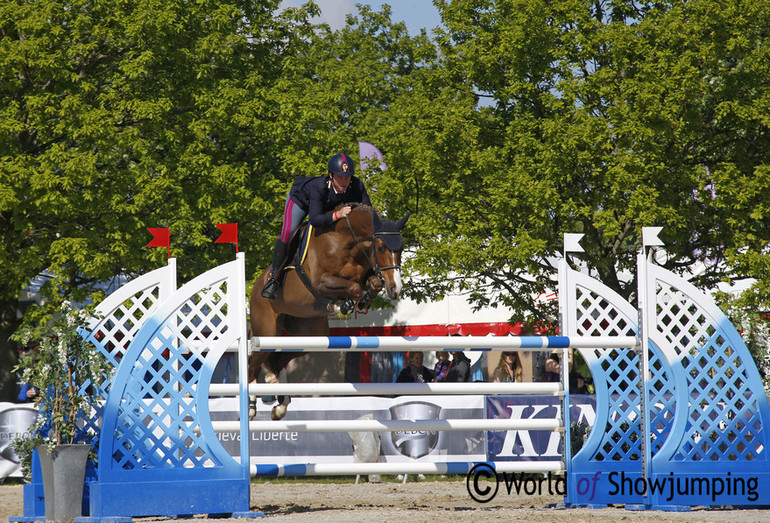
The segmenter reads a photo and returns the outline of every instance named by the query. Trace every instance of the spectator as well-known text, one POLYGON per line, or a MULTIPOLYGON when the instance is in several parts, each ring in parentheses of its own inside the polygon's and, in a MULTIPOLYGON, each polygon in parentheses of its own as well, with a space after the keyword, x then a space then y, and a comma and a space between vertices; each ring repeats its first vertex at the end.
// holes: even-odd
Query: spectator
POLYGON ((437 362, 434 369, 434 380, 437 382, 442 382, 446 380, 446 376, 448 371, 451 366, 451 362, 449 360, 449 353, 446 351, 436 351, 437 362))
POLYGON ((544 367, 544 376, 546 382, 560 382, 560 369, 559 356, 555 353, 551 353, 548 358, 545 362, 544 367))
MULTIPOLYGON (((591 380, 580 375, 574 368, 574 358, 571 358, 569 368, 569 389, 571 394, 588 394, 592 392, 589 387, 591 380)), ((545 381, 552 382, 560 382, 560 362, 558 354, 552 353, 546 361, 544 368, 545 381)))
POLYGON ((502 352, 499 363, 494 372, 492 382, 522 382, 523 368, 517 353, 515 352, 502 352))
POLYGON ((417 351, 415 352, 410 352, 408 356, 409 365, 401 371, 396 381, 399 382, 432 382, 434 377, 432 371, 424 366, 423 365, 424 356, 422 352, 417 351))
POLYGON ((24 383, 22 386, 18 395, 17 402, 22 403, 33 402, 37 394, 37 389, 28 383, 24 383))
POLYGON ((447 372, 445 382, 471 382, 471 367, 470 360, 466 357, 462 351, 452 351, 452 360, 449 368, 447 372))

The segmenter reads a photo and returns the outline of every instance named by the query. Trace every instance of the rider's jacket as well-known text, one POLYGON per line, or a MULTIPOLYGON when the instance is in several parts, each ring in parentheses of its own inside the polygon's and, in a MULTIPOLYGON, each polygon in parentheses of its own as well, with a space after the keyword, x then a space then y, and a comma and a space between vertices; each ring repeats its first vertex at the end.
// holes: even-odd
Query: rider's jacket
POLYGON ((350 183, 345 192, 337 193, 331 185, 331 180, 328 175, 317 177, 305 177, 301 176, 296 178, 289 192, 289 196, 294 203, 307 213, 309 223, 315 227, 333 224, 333 217, 328 213, 340 204, 356 202, 371 206, 371 202, 364 185, 357 177, 353 176, 350 183))

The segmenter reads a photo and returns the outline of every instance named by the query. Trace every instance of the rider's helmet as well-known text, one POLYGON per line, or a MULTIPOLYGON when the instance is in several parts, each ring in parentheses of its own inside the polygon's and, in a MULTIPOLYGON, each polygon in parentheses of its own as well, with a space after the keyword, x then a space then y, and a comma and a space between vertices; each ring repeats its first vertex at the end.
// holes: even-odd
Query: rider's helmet
POLYGON ((345 176, 350 176, 354 174, 354 163, 351 158, 343 153, 338 153, 330 158, 328 164, 328 171, 333 174, 345 176))

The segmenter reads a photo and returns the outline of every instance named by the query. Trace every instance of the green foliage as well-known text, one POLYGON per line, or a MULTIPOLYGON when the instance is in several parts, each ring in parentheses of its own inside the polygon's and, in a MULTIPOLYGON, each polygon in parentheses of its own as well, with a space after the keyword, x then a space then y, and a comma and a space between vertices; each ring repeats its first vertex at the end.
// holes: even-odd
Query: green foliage
POLYGON ((79 418, 90 415, 92 407, 96 407, 101 395, 92 382, 93 377, 107 375, 109 367, 105 359, 91 342, 86 342, 80 333, 88 331, 89 315, 83 309, 73 309, 69 301, 64 301, 58 312, 41 322, 27 322, 11 338, 30 349, 14 371, 22 372, 22 379, 36 389, 35 404, 38 410, 38 416, 32 432, 35 436, 39 436, 52 447, 62 443, 71 444, 84 437, 79 432, 79 418))
POLYGON ((533 298, 556 287, 554 266, 565 232, 584 232, 582 265, 632 302, 637 287, 632 275, 642 226, 663 225, 667 268, 680 272, 705 260, 695 284, 709 289, 722 280, 754 276, 756 302, 767 306, 769 285, 770 103, 770 7, 767 0, 732 3, 716 0, 657 2, 604 1, 436 0, 444 29, 411 37, 386 6, 377 12, 364 5, 338 32, 308 21, 320 12, 314 4, 278 12, 279 0, 235 0, 176 3, 42 0, 30 3, 0 0, 0 264, 0 299, 15 300, 29 280, 46 269, 55 277, 50 294, 83 299, 96 283, 121 274, 140 274, 163 263, 164 250, 143 248, 149 239, 144 227, 169 227, 183 281, 232 257, 232 246, 215 246, 216 223, 238 221, 249 274, 256 275, 270 257, 287 189, 296 175, 323 175, 327 158, 340 150, 356 156, 357 140, 371 141, 385 153, 388 170, 363 172, 376 208, 392 218, 413 210, 406 233, 410 251, 404 266, 414 276, 406 292, 426 301, 457 289, 467 292, 477 305, 503 304, 516 310, 514 319, 556 324, 556 311, 533 298))
POLYGON ((281 170, 275 161, 277 153, 270 88, 281 71, 281 61, 306 32, 301 26, 312 9, 295 10, 283 17, 272 17, 278 0, 181 3, 76 2, 49 0, 28 4, 7 0, 0 1, 0 107, 0 187, 3 245, 0 260, 9 270, 3 272, 1 291, 12 297, 35 275, 47 269, 61 278, 64 286, 73 289, 123 273, 143 272, 160 264, 165 252, 143 248, 150 238, 144 227, 171 227, 172 255, 179 256, 183 280, 232 257, 232 248, 211 245, 217 235, 216 222, 244 221, 240 245, 255 252, 254 263, 263 264, 271 241, 258 230, 272 219, 282 184, 281 170))
POLYGON ((467 290, 478 304, 504 303, 518 311, 516 319, 556 320, 533 299, 555 286, 555 258, 561 250, 563 232, 584 232, 582 264, 627 299, 635 298, 634 266, 643 226, 664 225, 668 269, 683 271, 704 260, 705 267, 694 283, 709 289, 722 279, 752 276, 764 281, 770 230, 766 209, 770 187, 768 175, 770 90, 768 85, 770 8, 765 0, 736 4, 712 0, 667 2, 539 2, 459 0, 437 2, 445 28, 438 33, 439 59, 411 76, 414 83, 388 106, 388 114, 371 141, 387 146, 389 170, 380 186, 382 199, 420 212, 409 223, 417 245, 409 268, 426 277, 410 289, 423 299, 440 296, 451 288, 467 290))
POLYGON ((12 446, 18 457, 21 468, 23 481, 30 484, 32 480, 32 469, 31 465, 33 453, 37 446, 43 444, 44 440, 41 436, 33 434, 28 437, 18 437, 12 441, 12 446))
MULTIPOLYGON (((219 233, 215 223, 240 222, 240 248, 248 253, 246 269, 252 272, 267 264, 289 176, 280 164, 293 137, 280 131, 286 124, 277 120, 274 86, 285 61, 307 44, 311 30, 306 20, 318 12, 313 5, 274 15, 279 0, 234 0, 187 3, 44 0, 32 2, 0 0, 0 265, 0 304, 13 311, 25 285, 46 270, 53 278, 51 295, 84 301, 102 280, 145 273, 164 263, 166 250, 144 248, 151 238, 145 227, 170 227, 173 256, 178 257, 181 283, 234 257, 232 245, 213 245, 219 233)), ((16 347, 0 342, 0 388, 7 398, 16 347)))
POLYGON ((584 423, 573 422, 570 426, 570 435, 571 455, 574 456, 581 450, 591 431, 591 426, 584 423))

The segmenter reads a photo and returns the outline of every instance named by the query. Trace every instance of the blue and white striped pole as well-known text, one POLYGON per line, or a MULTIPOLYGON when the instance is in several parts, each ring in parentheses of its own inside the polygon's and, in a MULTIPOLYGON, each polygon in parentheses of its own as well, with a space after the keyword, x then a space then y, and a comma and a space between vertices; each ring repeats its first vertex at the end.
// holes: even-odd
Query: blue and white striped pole
POLYGON ((573 348, 611 349, 622 348, 636 348, 639 343, 638 338, 631 336, 607 337, 528 336, 438 336, 416 337, 382 336, 339 336, 317 337, 277 337, 255 337, 250 340, 249 349, 268 352, 324 352, 330 350, 353 351, 417 351, 440 350, 501 351, 534 351, 573 348))

